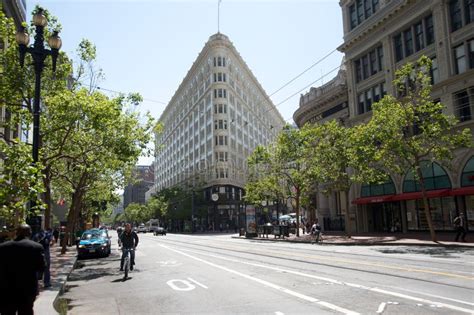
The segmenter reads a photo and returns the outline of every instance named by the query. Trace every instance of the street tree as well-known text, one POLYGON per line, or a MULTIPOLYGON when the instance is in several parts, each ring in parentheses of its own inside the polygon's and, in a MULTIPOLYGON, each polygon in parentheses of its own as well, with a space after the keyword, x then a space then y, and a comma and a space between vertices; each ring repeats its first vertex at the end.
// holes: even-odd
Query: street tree
POLYGON ((373 105, 373 115, 367 127, 368 143, 374 148, 368 150, 374 152, 369 162, 389 172, 402 174, 407 171, 412 171, 421 191, 426 219, 432 240, 437 241, 426 191, 426 184, 423 175, 423 166, 435 160, 449 166, 455 150, 462 147, 472 147, 472 136, 469 129, 458 130, 456 119, 452 116, 443 113, 445 106, 439 102, 433 101, 431 94, 431 78, 430 74, 431 60, 423 55, 416 63, 409 63, 400 68, 396 73, 396 78, 393 83, 396 89, 396 96, 387 95, 377 103, 373 105))
POLYGON ((352 141, 354 128, 349 128, 342 126, 337 120, 332 120, 322 124, 310 125, 305 125, 302 131, 306 136, 307 142, 304 148, 305 160, 309 170, 307 179, 315 183, 320 183, 315 188, 324 194, 335 192, 344 194, 343 196, 345 212, 344 213, 346 234, 350 237, 352 232, 350 210, 350 199, 349 192, 352 185, 360 175, 358 171, 359 166, 353 164, 350 153, 353 145, 352 141))
MULTIPOLYGON (((76 91, 66 91, 62 94, 47 98, 48 111, 62 113, 70 112, 77 116, 64 146, 62 159, 52 167, 52 172, 55 176, 55 188, 68 199, 70 206, 68 216, 67 234, 71 234, 77 224, 77 220, 85 205, 86 194, 97 188, 96 182, 109 182, 108 191, 114 191, 125 183, 124 174, 131 174, 131 170, 144 149, 150 138, 153 121, 149 120, 143 125, 140 121, 140 117, 135 113, 122 111, 128 105, 126 97, 110 99, 99 92, 90 93, 86 88, 76 91)), ((50 140, 47 136, 53 134, 49 133, 44 136, 46 143, 50 140)))
POLYGON ((251 182, 247 187, 247 194, 253 199, 257 200, 266 196, 274 196, 272 190, 276 191, 294 199, 297 222, 296 234, 299 236, 300 217, 300 209, 302 198, 308 191, 310 185, 307 180, 308 171, 307 164, 304 160, 303 149, 306 140, 304 135, 300 130, 292 128, 288 124, 278 136, 273 147, 259 149, 250 159, 251 164, 262 163, 265 173, 259 174, 255 182, 251 182), (281 191, 280 187, 285 187, 281 191))
POLYGON ((285 181, 272 167, 271 158, 274 153, 275 145, 270 145, 268 146, 257 146, 256 148, 248 159, 248 179, 245 188, 246 193, 245 200, 254 204, 261 204, 262 201, 276 201, 277 218, 279 216, 280 206, 286 199, 288 195, 288 188, 285 181))

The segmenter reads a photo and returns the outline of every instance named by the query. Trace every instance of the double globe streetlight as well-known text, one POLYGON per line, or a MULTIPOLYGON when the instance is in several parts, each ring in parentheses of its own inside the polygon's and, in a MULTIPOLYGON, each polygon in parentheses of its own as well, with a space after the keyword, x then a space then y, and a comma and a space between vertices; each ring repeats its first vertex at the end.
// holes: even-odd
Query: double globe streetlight
MULTIPOLYGON (((23 67, 26 54, 30 53, 32 57, 35 74, 35 88, 33 110, 33 151, 32 149, 33 164, 36 165, 38 161, 39 145, 40 113, 41 78, 41 75, 45 65, 45 58, 50 55, 52 58, 52 69, 55 73, 57 61, 62 42, 56 30, 48 40, 48 45, 50 49, 45 48, 44 41, 44 29, 48 22, 43 10, 39 9, 33 17, 33 23, 35 27, 35 34, 33 46, 28 46, 30 39, 29 35, 23 27, 16 35, 16 40, 19 46, 20 65, 23 67)), ((32 209, 35 205, 33 201, 29 208, 32 209)))

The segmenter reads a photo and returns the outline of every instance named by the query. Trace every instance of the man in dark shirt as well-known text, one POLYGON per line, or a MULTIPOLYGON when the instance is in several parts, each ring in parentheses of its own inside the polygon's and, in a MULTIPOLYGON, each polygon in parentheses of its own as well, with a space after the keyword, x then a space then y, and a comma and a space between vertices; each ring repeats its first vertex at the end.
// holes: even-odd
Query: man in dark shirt
MULTIPOLYGON (((132 249, 130 252, 130 270, 133 270, 135 263, 135 253, 134 251, 137 246, 139 241, 138 236, 136 232, 132 231, 130 223, 125 224, 125 230, 120 236, 120 240, 122 244, 122 249, 132 249)), ((121 259, 120 271, 121 270, 122 272, 123 268, 126 251, 123 251, 121 259)))
POLYGON ((45 264, 44 251, 43 246, 29 239, 31 236, 31 227, 26 224, 21 224, 16 231, 16 239, 0 244, 0 314, 4 315, 15 314, 33 314, 33 305, 38 293, 38 281, 37 274, 44 272, 45 264))
POLYGON ((42 230, 33 237, 33 241, 35 241, 42 245, 44 250, 45 260, 46 265, 45 266, 43 281, 44 287, 47 288, 51 286, 50 279, 50 267, 51 261, 50 250, 50 246, 52 243, 53 235, 52 237, 52 232, 50 229, 46 231, 42 230))

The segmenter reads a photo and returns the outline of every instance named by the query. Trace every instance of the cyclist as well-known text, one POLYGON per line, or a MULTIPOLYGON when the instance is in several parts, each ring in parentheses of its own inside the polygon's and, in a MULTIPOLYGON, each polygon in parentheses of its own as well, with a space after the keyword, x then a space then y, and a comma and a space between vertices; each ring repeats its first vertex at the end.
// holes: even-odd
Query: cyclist
POLYGON ((121 260, 120 271, 123 271, 123 268, 125 256, 127 252, 125 249, 132 249, 130 252, 130 270, 134 270, 135 260, 135 253, 134 251, 138 244, 139 240, 139 239, 136 232, 132 231, 130 222, 125 225, 125 230, 122 234, 121 232, 120 240, 122 244, 122 248, 123 250, 121 260))

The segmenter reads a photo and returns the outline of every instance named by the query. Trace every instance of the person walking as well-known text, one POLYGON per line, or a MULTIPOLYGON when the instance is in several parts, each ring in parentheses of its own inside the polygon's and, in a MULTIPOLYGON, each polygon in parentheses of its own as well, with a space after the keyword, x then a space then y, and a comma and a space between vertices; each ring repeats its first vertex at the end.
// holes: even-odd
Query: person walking
POLYGON ((51 286, 50 279, 50 266, 51 262, 50 251, 50 247, 53 243, 53 238, 51 228, 46 231, 42 230, 33 237, 33 241, 35 241, 42 245, 44 250, 45 262, 45 268, 43 274, 43 284, 44 288, 47 288, 51 286))
POLYGON ((53 232, 53 235, 55 244, 59 243, 58 242, 59 236, 59 229, 56 227, 53 232))
POLYGON ((461 235, 461 241, 465 242, 466 232, 465 226, 464 213, 462 212, 460 212, 458 216, 454 218, 453 222, 455 231, 457 232, 455 239, 455 242, 458 242, 461 235))
POLYGON ((38 293, 38 281, 37 274, 43 272, 45 266, 44 251, 43 246, 29 239, 32 233, 30 225, 22 224, 16 229, 16 238, 12 241, 8 241, 0 245, 0 315, 15 315, 18 311, 18 315, 27 315, 34 314, 33 308, 34 302, 38 293))
POLYGON ((311 233, 313 239, 311 242, 311 244, 315 243, 319 243, 321 234, 321 227, 319 223, 319 221, 316 217, 315 221, 312 226, 311 229, 310 233, 311 233))

